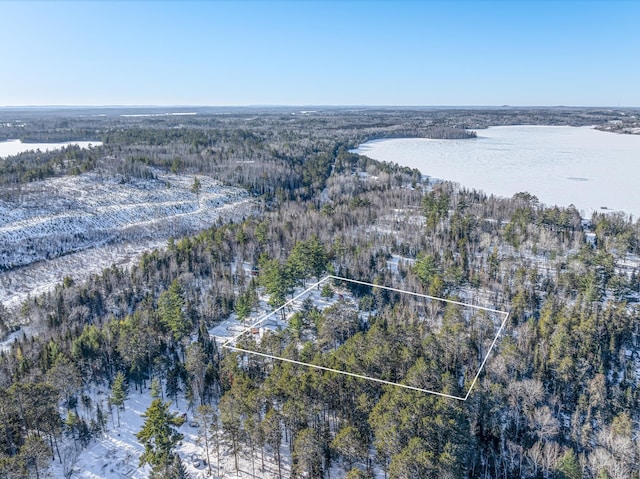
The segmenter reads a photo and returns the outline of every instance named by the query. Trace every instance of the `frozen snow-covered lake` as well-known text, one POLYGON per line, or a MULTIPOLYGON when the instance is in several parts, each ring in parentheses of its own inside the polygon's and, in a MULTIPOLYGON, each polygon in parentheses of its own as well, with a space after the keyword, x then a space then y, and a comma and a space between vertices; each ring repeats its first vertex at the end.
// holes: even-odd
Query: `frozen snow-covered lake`
POLYGON ((489 194, 508 197, 518 192, 527 191, 537 196, 543 204, 565 206, 573 204, 585 216, 590 216, 593 211, 602 211, 601 207, 632 213, 636 220, 640 215, 640 196, 638 189, 640 174, 640 135, 621 135, 598 131, 590 127, 540 126, 500 126, 477 131, 479 138, 463 140, 395 139, 371 141, 361 145, 355 152, 380 160, 389 161, 420 170, 424 175, 457 182, 466 187, 480 189, 489 194))
POLYGON ((96 141, 92 142, 86 141, 81 141, 57 143, 23 143, 19 140, 14 140, 0 141, 0 158, 3 158, 27 151, 32 150, 51 151, 49 150, 59 149, 71 145, 77 145, 82 148, 86 148, 90 146, 101 146, 103 142, 96 141))

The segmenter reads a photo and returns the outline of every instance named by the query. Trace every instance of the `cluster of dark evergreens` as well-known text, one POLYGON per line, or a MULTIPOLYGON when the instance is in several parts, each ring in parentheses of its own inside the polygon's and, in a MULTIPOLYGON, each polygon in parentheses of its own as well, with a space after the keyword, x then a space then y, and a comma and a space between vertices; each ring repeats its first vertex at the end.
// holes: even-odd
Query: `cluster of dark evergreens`
POLYGON ((1 195, 9 197, 17 191, 19 192, 19 184, 42 180, 49 177, 65 175, 77 175, 94 169, 100 154, 96 149, 83 149, 75 145, 70 145, 60 150, 43 151, 38 150, 25 152, 2 160, 0 164, 0 185, 2 189, 1 195))
MULTIPOLYGON (((426 185, 417 172, 351 155, 345 146, 361 135, 340 126, 345 120, 335 113, 336 132, 328 118, 315 119, 315 130, 273 128, 274 118, 256 118, 256 127, 208 129, 201 125, 183 131, 149 127, 110 132, 101 155, 122 155, 133 172, 138 166, 198 170, 265 194, 264 213, 235 224, 216 225, 198 235, 170 241, 166 249, 144 255, 130 271, 114 267, 80 285, 66 279, 53 292, 27 300, 18 315, 36 334, 18 339, 0 358, 0 477, 37 476, 53 459, 64 463, 61 442, 81 449, 126 407, 127 388, 148 389, 155 398, 138 438, 146 448, 140 463, 150 463, 158 477, 183 477, 184 468, 172 453, 182 419, 170 415, 165 401, 186 398, 196 413, 208 461, 214 473, 221 447, 250 459, 257 476, 266 459, 274 462, 283 477, 326 477, 337 462, 350 478, 371 477, 376 467, 392 478, 625 478, 640 475, 637 433, 640 419, 638 303, 640 280, 637 263, 621 262, 640 247, 640 226, 619 215, 598 215, 591 219, 596 242, 586 241, 584 225, 575 209, 545 208, 526 192, 504 200, 448 184, 426 185), (268 293, 273 307, 288 299, 294 289, 327 273, 412 291, 487 304, 511 312, 507 328, 467 402, 463 402, 221 349, 206 331, 233 313, 244 319, 254 314, 259 293, 268 293), (108 411, 93 403, 87 390, 96 383, 111 388, 108 411), (292 454, 292 470, 283 467, 282 454, 292 454), (388 260, 394 255, 402 257, 395 271, 388 260)), ((464 396, 472 378, 465 368, 480 359, 486 344, 482 327, 472 334, 458 334, 469 327, 458 307, 442 307, 440 326, 429 332, 401 297, 374 288, 352 287, 351 294, 361 310, 374 312, 366 324, 337 304, 320 312, 309 305, 288 327, 249 347, 326 366, 464 396)), ((322 293, 328 296, 342 284, 332 284, 322 293)))

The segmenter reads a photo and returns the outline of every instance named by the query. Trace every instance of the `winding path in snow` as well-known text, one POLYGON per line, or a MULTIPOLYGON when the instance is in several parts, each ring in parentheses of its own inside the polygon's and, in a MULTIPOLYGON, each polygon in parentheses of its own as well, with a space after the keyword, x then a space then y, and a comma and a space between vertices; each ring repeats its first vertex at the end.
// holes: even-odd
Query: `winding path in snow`
POLYGON ((56 178, 25 187, 19 199, 12 201, 0 200, 0 267, 5 268, 0 274, 0 302, 10 310, 17 308, 30 295, 37 295, 50 290, 66 276, 82 281, 114 264, 128 266, 135 263, 144 252, 166 245, 168 239, 194 233, 210 226, 218 221, 240 220, 254 212, 255 203, 244 190, 223 185, 209 177, 199 177, 202 186, 198 196, 191 192, 194 177, 160 174, 156 180, 127 183, 104 180, 97 175, 90 174, 77 177, 56 178))

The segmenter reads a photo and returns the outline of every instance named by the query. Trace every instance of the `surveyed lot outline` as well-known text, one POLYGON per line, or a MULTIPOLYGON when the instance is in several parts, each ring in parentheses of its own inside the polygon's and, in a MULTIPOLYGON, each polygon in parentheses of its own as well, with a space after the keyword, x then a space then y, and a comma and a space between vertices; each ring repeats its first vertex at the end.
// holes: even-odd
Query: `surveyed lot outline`
POLYGON ((448 299, 431 296, 399 289, 332 275, 327 275, 276 309, 259 318, 256 322, 246 327, 238 334, 224 342, 221 346, 229 350, 247 353, 317 369, 336 373, 380 383, 426 393, 457 400, 466 401, 477 381, 509 317, 509 312, 484 307, 448 299), (496 334, 474 377, 472 382, 464 396, 453 395, 372 377, 326 367, 282 357, 237 347, 234 344, 239 338, 268 320, 282 310, 291 305, 300 298, 322 284, 331 280, 353 283, 387 290, 436 301, 440 301, 465 307, 489 312, 504 316, 496 334))

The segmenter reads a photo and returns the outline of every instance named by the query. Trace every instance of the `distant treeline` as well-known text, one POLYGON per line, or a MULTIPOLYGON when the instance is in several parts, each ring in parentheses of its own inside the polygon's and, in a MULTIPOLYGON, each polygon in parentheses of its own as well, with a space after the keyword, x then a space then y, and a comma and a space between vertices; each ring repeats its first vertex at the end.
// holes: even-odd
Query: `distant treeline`
POLYGON ((423 136, 430 139, 464 139, 477 138, 477 132, 468 130, 461 128, 457 128, 442 126, 438 126, 440 127, 427 128, 423 136))

